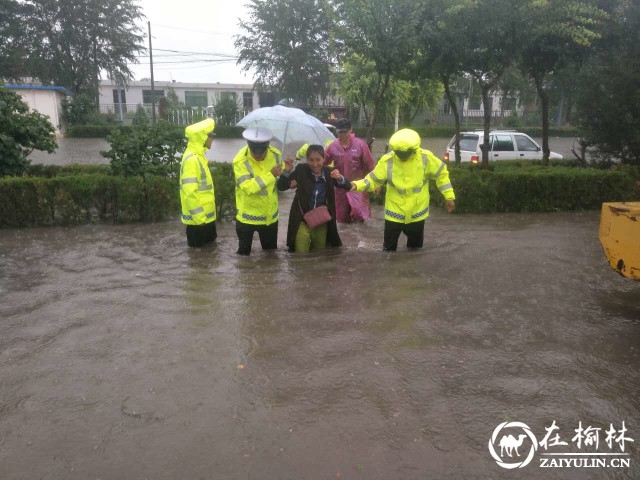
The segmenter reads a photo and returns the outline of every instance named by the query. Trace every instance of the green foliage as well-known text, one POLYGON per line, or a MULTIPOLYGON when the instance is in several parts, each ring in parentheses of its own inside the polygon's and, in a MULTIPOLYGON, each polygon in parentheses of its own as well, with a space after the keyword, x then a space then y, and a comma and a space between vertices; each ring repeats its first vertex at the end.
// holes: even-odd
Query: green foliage
POLYGON ((62 118, 66 125, 70 126, 88 124, 103 124, 108 122, 100 117, 94 98, 86 94, 78 94, 71 98, 63 97, 62 104, 62 118))
POLYGON ((24 103, 19 95, 4 87, 0 86, 0 176, 11 175, 20 175, 26 170, 30 163, 27 157, 34 149, 46 151, 52 153, 57 147, 55 136, 55 129, 47 117, 35 111, 29 112, 28 106, 24 103))
MULTIPOLYGON (((456 194, 456 211, 463 213, 516 212, 545 212, 590 209, 599 209, 602 203, 608 201, 628 201, 636 199, 638 192, 635 179, 627 172, 563 167, 544 167, 540 165, 518 166, 512 165, 496 167, 493 171, 480 169, 477 165, 461 167, 450 166, 450 175, 456 194)), ((442 196, 433 182, 429 182, 432 201, 437 205, 443 205, 442 196)))
MULTIPOLYGON (((112 78, 128 79, 132 76, 129 64, 137 61, 137 54, 144 51, 144 36, 138 22, 142 15, 140 6, 133 0, 28 0, 19 2, 9 0, 9 4, 16 4, 10 21, 15 30, 7 52, 15 58, 21 53, 23 59, 20 65, 20 76, 37 78, 46 84, 51 83, 67 87, 75 93, 86 93, 97 99, 100 71, 107 71, 112 78)), ((0 22, 0 39, 5 35, 0 22)))
POLYGON ((224 96, 219 100, 217 101, 214 107, 215 115, 220 125, 229 126, 235 125, 238 112, 238 106, 235 100, 230 96, 224 96))
POLYGON ((239 55, 239 62, 245 70, 256 70, 256 85, 261 89, 275 88, 282 96, 295 98, 299 104, 314 104, 317 98, 325 98, 329 92, 329 73, 333 63, 331 31, 332 27, 329 15, 330 10, 322 0, 251 0, 248 4, 249 20, 239 23, 243 33, 236 37, 235 45, 239 55))
POLYGON ((620 6, 612 12, 611 32, 598 47, 598 52, 584 67, 579 78, 581 87, 578 91, 577 106, 580 125, 587 143, 596 147, 600 155, 605 158, 617 158, 626 163, 640 165, 640 90, 638 82, 640 75, 640 6, 635 2, 622 2, 620 6))
POLYGON ((136 110, 135 115, 132 122, 134 126, 145 126, 149 125, 149 119, 147 115, 146 111, 142 105, 138 103, 136 110))
MULTIPOLYGON (((124 177, 108 175, 109 165, 70 165, 66 166, 34 165, 29 172, 33 177, 10 178, 0 179, 0 228, 102 222, 116 223, 142 221, 157 221, 169 218, 177 218, 180 211, 178 179, 151 175, 130 177, 124 177)), ((212 162, 210 167, 215 186, 216 201, 219 219, 231 219, 235 212, 235 186, 232 164, 212 162)))
POLYGON ((182 151, 184 150, 186 143, 183 132, 175 126, 164 122, 160 122, 153 126, 134 126, 127 130, 119 129, 113 132, 107 139, 111 146, 111 150, 101 153, 105 158, 109 158, 114 175, 131 176, 160 175, 174 178, 178 177, 182 151))
POLYGON ((109 165, 97 164, 70 164, 66 165, 36 164, 31 164, 25 173, 27 177, 40 177, 51 178, 61 176, 70 176, 96 174, 108 175, 111 173, 111 169, 109 165))
POLYGON ((179 198, 175 180, 161 177, 132 177, 126 178, 103 175, 79 175, 49 178, 12 178, 0 179, 0 228, 51 225, 64 225, 97 222, 110 222, 117 223, 135 221, 156 221, 175 216, 179 210, 179 198))
POLYGON ((209 167, 214 183, 214 187, 218 218, 232 219, 235 214, 235 182, 232 162, 209 162, 209 167))

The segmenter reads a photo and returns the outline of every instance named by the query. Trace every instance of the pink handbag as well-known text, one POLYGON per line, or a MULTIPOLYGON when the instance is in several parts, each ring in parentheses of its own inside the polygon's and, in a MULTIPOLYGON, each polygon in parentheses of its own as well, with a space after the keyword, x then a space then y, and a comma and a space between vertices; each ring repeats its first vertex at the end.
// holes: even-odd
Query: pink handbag
MULTIPOLYGON (((317 227, 330 221, 331 217, 330 213, 326 205, 322 205, 318 207, 311 210, 306 213, 303 213, 303 217, 304 221, 311 230, 317 227)), ((299 203, 299 206, 302 213, 302 209, 299 203)))

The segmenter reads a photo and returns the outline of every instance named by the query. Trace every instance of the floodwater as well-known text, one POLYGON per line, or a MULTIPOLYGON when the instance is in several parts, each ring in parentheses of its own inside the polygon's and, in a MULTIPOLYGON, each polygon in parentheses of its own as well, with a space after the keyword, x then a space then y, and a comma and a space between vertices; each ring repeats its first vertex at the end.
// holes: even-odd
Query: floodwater
MULTIPOLYGON (((376 206, 370 223, 341 227, 344 248, 299 256, 284 251, 287 215, 282 215, 277 252, 261 253, 256 239, 252 257, 237 257, 234 223, 220 223, 218 245, 199 250, 188 250, 180 222, 0 230, 0 478, 5 479, 408 479, 640 479, 640 283, 622 278, 609 268, 597 239, 598 212, 542 214, 449 215, 436 208, 428 220, 424 250, 382 253, 382 207, 376 206), (540 443, 555 420, 560 438, 571 446, 540 447, 532 462, 522 469, 504 470, 493 460, 487 447, 497 425, 509 421, 526 423, 540 443), (620 431, 625 421, 625 453, 630 465, 623 468, 540 468, 544 452, 621 452, 619 442, 608 448, 604 432, 612 425, 620 431), (572 442, 579 426, 601 428, 599 450, 572 442)), ((520 461, 533 449, 533 440, 521 438, 520 461)), ((291 194, 283 196, 281 210, 288 212, 291 194)))
MULTIPOLYGON (((52 154, 40 151, 33 151, 29 157, 32 163, 39 163, 61 165, 73 163, 103 164, 109 161, 100 155, 100 151, 106 151, 110 149, 110 145, 103 139, 61 138, 58 142, 58 150, 52 154)), ((216 139, 210 150, 206 152, 206 156, 210 161, 231 162, 240 148, 246 146, 246 142, 242 139, 216 139)), ((551 150, 563 155, 565 159, 575 158, 571 152, 575 139, 571 138, 551 137, 549 141, 551 150)), ((422 143, 423 148, 429 149, 441 158, 451 137, 424 139, 422 143)), ((374 140, 372 151, 374 158, 378 158, 385 153, 385 147, 388 142, 387 138, 374 140)), ((292 144, 286 146, 284 154, 293 156, 301 144, 292 144)), ((536 138, 537 143, 542 145, 542 139, 536 138)), ((281 148, 279 144, 275 141, 274 146, 281 148)))

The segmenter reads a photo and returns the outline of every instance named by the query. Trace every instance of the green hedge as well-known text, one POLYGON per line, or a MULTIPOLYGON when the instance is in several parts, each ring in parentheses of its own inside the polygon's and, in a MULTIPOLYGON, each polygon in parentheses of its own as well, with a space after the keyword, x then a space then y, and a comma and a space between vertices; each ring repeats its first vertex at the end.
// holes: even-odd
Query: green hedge
MULTIPOLYGON (((434 138, 452 138, 455 133, 455 129, 454 125, 429 125, 431 126, 406 127, 402 126, 399 128, 413 128, 423 139, 434 138)), ((568 127, 561 127, 557 128, 550 128, 549 133, 550 137, 578 137, 579 133, 577 129, 568 127)), ((396 131, 391 127, 376 127, 374 130, 374 137, 379 138, 388 138, 396 131)), ((521 127, 523 128, 513 129, 527 134, 533 137, 542 137, 542 127, 521 127)), ((357 127, 353 129, 355 134, 363 139, 366 135, 367 127, 357 127)), ((462 125, 461 132, 481 129, 483 126, 466 126, 462 125)), ((501 127, 492 124, 491 129, 497 129, 501 127)), ((506 130, 511 128, 504 127, 506 130)))
MULTIPOLYGON (((106 125, 76 125, 68 128, 65 133, 66 138, 105 138, 110 135, 116 130, 120 129, 126 131, 132 128, 132 126, 106 125)), ((245 128, 233 126, 216 125, 215 130, 217 138, 242 138, 242 132, 245 128)), ((179 131, 182 136, 184 133, 185 125, 174 125, 175 129, 179 131)))
MULTIPOLYGON (((178 218, 180 207, 177 179, 153 176, 127 178, 101 174, 71 174, 71 168, 108 166, 70 166, 54 168, 49 177, 12 177, 0 179, 0 228, 48 225, 65 225, 96 222, 118 223, 140 221, 157 221, 169 218, 178 218)), ((503 165, 493 171, 467 166, 450 166, 450 175, 456 194, 456 210, 460 213, 521 212, 546 212, 563 210, 598 209, 604 201, 640 201, 640 169, 620 168, 616 171, 530 165, 526 168, 515 164, 503 165)), ((219 219, 229 219, 233 217, 235 206, 235 188, 231 163, 210 163, 215 185, 219 219)), ((443 200, 434 183, 430 182, 431 199, 434 205, 443 205, 443 200)))
MULTIPOLYGON (((492 171, 487 171, 476 168, 459 168, 453 167, 449 173, 456 193, 456 211, 463 213, 520 212, 549 212, 554 211, 599 209, 604 202, 640 200, 640 190, 637 180, 627 173, 620 171, 609 171, 560 167, 505 168, 492 171)), ((430 181, 430 192, 433 204, 442 205, 443 200, 434 183, 430 181)))
POLYGON ((80 164, 56 165, 32 164, 27 168, 26 175, 30 177, 40 177, 51 178, 61 176, 95 174, 100 174, 107 175, 111 174, 111 167, 107 164, 80 164))
POLYGON ((0 178, 0 227, 15 227, 49 225, 64 225, 97 222, 111 222, 152 221, 161 220, 175 215, 179 210, 179 200, 175 180, 159 177, 134 177, 126 178, 95 174, 88 175, 65 176, 50 178, 0 178))

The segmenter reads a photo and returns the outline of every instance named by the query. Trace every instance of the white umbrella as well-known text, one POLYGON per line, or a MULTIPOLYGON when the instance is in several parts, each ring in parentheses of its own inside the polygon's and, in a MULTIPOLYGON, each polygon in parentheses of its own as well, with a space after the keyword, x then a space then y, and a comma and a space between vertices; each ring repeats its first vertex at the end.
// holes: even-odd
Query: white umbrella
POLYGON ((257 127, 267 128, 272 131, 275 138, 281 142, 283 146, 291 142, 298 142, 324 145, 327 140, 336 139, 321 121, 299 109, 277 105, 273 107, 265 107, 254 110, 237 123, 237 126, 248 128, 257 127))

